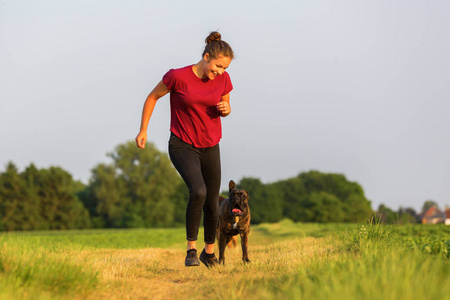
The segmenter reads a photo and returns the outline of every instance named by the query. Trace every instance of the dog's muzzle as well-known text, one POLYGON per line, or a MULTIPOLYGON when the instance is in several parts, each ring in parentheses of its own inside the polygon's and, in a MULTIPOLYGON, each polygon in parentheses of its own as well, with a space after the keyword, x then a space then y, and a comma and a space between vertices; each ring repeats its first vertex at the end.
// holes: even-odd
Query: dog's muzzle
POLYGON ((232 215, 235 216, 240 216, 242 215, 242 211, 240 209, 234 208, 232 210, 232 215))
POLYGON ((243 205, 239 202, 241 201, 235 201, 235 202, 231 210, 231 214, 234 216, 242 216, 244 209, 243 205))

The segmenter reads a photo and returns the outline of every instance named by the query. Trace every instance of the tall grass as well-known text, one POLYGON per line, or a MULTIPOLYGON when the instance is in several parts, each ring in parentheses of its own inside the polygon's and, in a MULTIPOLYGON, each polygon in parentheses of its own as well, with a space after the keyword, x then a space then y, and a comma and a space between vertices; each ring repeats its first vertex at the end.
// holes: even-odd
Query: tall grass
MULTIPOLYGON (((382 224, 378 219, 372 217, 367 224, 361 225, 336 239, 320 239, 312 249, 305 244, 307 238, 277 244, 275 251, 269 251, 262 261, 249 269, 252 275, 235 276, 240 279, 233 282, 233 287, 218 286, 213 288, 220 299, 345 299, 450 299, 450 267, 445 257, 411 248, 408 244, 408 238, 399 234, 399 228, 382 224)), ((423 230, 435 228, 422 228, 423 230)))
MULTIPOLYGON (((276 278, 265 278, 258 286, 263 288, 262 294, 266 295, 268 299, 276 299, 280 297, 291 299, 450 299, 450 267, 447 261, 441 260, 449 257, 437 255, 433 256, 423 254, 439 254, 446 253, 441 247, 435 251, 421 251, 409 245, 410 236, 405 238, 398 234, 398 229, 388 225, 383 225, 377 218, 371 218, 367 224, 363 225, 347 234, 338 255, 333 255, 326 259, 311 258, 315 263, 300 266, 297 272, 290 274, 285 274, 276 278)), ((448 245, 449 239, 440 242, 448 245)), ((247 297, 254 299, 252 292, 247 297)))
POLYGON ((8 244, 4 242, 0 246, 0 299, 6 299, 11 296, 16 299, 27 298, 37 299, 46 298, 51 294, 56 297, 71 293, 83 295, 90 290, 95 289, 98 283, 98 272, 91 270, 88 265, 84 266, 73 262, 73 256, 68 256, 64 252, 59 255, 41 247, 36 248, 30 247, 25 243, 22 245, 16 243, 8 244))
POLYGON ((347 249, 357 252, 371 251, 372 249, 382 247, 391 247, 399 243, 400 240, 397 234, 394 233, 392 225, 383 225, 379 217, 373 216, 368 220, 367 225, 362 225, 358 228, 349 233, 346 239, 347 245, 347 249))
MULTIPOLYGON (((449 266, 441 261, 428 257, 424 257, 413 252, 402 251, 397 249, 387 249, 378 246, 369 252, 365 252, 359 258, 347 253, 343 253, 333 259, 322 261, 314 259, 314 263, 299 267, 298 271, 291 274, 284 274, 278 277, 262 279, 257 290, 263 289, 263 293, 272 299, 284 298, 291 299, 446 299, 450 298, 449 266)), ((249 293, 249 297, 254 299, 258 297, 252 297, 252 293, 249 293)))

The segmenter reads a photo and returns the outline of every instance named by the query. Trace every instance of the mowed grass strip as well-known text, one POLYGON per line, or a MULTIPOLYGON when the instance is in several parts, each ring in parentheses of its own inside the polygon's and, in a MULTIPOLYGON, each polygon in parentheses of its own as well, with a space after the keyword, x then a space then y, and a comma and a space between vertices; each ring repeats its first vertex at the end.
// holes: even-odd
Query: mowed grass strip
POLYGON ((332 245, 333 241, 329 238, 314 238, 308 237, 267 245, 256 245, 252 248, 251 255, 252 262, 248 264, 242 264, 240 248, 227 249, 226 253, 227 261, 225 266, 209 269, 203 266, 186 268, 184 264, 185 251, 169 249, 113 250, 97 250, 95 257, 88 250, 83 254, 96 261, 90 264, 98 270, 102 270, 100 276, 105 284, 98 288, 96 293, 92 293, 88 299, 97 299, 107 297, 111 299, 124 299, 128 297, 146 299, 176 299, 185 295, 195 296, 200 299, 212 297, 217 298, 239 298, 248 293, 252 293, 250 287, 256 282, 284 274, 292 274, 298 271, 300 266, 308 265, 313 261, 324 259, 330 255, 338 255, 332 245), (97 255, 103 258, 98 260, 97 255))

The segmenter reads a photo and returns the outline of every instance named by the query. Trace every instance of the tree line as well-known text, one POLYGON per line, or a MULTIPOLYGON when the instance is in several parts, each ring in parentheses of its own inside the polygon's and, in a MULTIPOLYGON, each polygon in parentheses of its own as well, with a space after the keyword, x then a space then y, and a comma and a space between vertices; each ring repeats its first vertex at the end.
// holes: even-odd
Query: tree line
MULTIPOLYGON (((108 156, 112 163, 100 163, 91 170, 91 177, 87 184, 74 180, 71 174, 59 167, 51 167, 47 169, 38 169, 33 163, 20 172, 13 162, 9 162, 0 176, 0 231, 102 228, 139 228, 184 226, 188 192, 181 178, 173 167, 166 153, 160 151, 151 143, 147 143, 145 150, 140 149, 131 141, 118 146, 108 156)), ((295 177, 267 184, 263 184, 259 178, 244 177, 237 183, 238 187, 248 189, 250 196, 250 206, 253 223, 274 222, 287 218, 300 222, 360 222, 366 220, 373 212, 361 186, 355 182, 348 181, 344 175, 311 171, 301 173, 295 177)))
POLYGON ((439 207, 438 203, 432 200, 426 200, 421 209, 418 213, 414 208, 410 207, 400 207, 397 211, 393 210, 385 205, 384 204, 380 204, 376 212, 375 212, 380 221, 387 224, 400 224, 421 223, 421 220, 425 212, 427 212, 430 208, 435 207, 438 211, 442 211, 439 207))

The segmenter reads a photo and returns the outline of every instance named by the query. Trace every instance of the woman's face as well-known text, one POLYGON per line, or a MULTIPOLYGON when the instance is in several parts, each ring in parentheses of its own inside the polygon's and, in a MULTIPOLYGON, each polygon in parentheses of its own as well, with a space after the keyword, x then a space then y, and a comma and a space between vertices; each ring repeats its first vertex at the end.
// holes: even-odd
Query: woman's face
POLYGON ((220 56, 216 58, 211 58, 209 57, 209 53, 206 53, 204 57, 205 64, 204 65, 204 79, 205 77, 211 80, 214 80, 218 75, 222 75, 231 63, 231 59, 228 57, 220 56))

